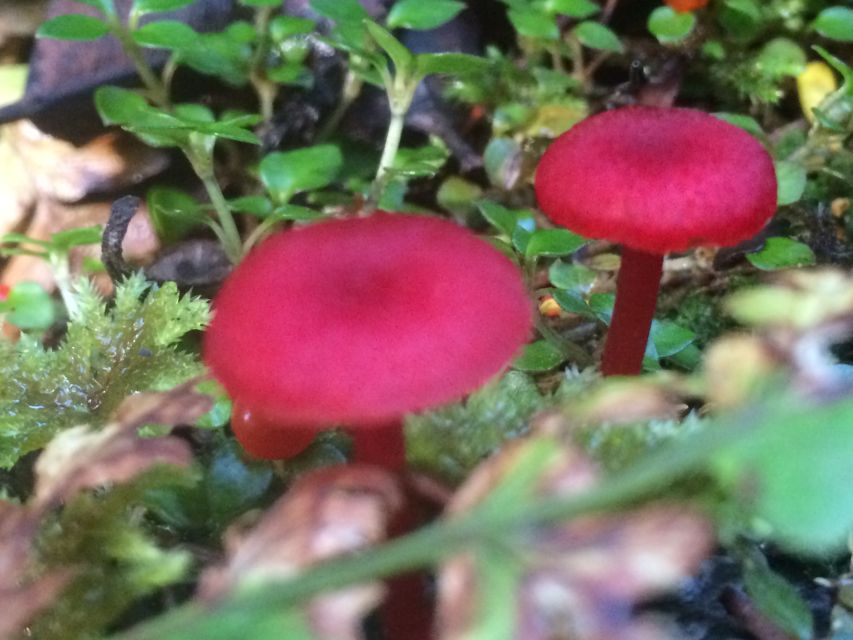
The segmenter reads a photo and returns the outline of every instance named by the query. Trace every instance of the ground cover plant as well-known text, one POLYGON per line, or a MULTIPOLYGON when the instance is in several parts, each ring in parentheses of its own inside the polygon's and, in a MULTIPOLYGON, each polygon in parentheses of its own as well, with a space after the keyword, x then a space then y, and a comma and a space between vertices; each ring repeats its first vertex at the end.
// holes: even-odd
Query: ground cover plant
POLYGON ((853 458, 853 6, 837 0, 433 0, 48 0, 0 5, 0 121, 0 256, 0 638, 533 640, 849 638, 853 632, 853 600, 850 596, 853 458))

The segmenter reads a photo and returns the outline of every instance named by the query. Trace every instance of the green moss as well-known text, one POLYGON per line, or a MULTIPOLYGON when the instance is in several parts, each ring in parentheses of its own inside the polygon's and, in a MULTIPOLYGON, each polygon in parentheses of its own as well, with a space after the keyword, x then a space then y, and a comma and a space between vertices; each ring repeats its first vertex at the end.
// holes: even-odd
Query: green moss
POLYGON ((24 335, 17 345, 0 340, 0 463, 0 467, 10 467, 24 454, 41 448, 59 431, 78 424, 103 424, 124 398, 135 392, 170 388, 201 372, 202 367, 196 356, 177 348, 176 344, 187 332, 203 328, 208 320, 208 304, 202 300, 180 295, 174 283, 153 287, 137 274, 118 286, 114 304, 110 309, 87 281, 78 285, 77 299, 81 317, 68 325, 67 334, 57 349, 46 349, 35 339, 24 335))

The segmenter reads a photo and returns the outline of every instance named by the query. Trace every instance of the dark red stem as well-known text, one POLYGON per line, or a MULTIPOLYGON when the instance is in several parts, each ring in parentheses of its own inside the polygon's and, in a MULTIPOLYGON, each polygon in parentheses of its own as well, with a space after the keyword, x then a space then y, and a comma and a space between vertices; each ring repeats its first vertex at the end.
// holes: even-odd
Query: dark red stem
POLYGON ((641 372, 643 358, 655 310, 662 272, 663 256, 623 247, 614 309, 602 359, 601 371, 604 376, 623 375, 636 375, 641 372))
POLYGON ((375 425, 366 425, 349 429, 353 444, 353 462, 378 466, 395 473, 403 471, 406 465, 404 432, 402 420, 397 420, 386 423, 375 425))
MULTIPOLYGON (((380 618, 384 636, 390 640, 428 640, 431 635, 433 604, 425 589, 427 577, 423 572, 415 572, 396 576, 386 581, 387 593, 380 610, 380 618)), ((402 420, 389 423, 353 428, 349 431, 353 439, 353 462, 379 466, 390 472, 403 475, 406 465, 404 432, 402 420)), ((406 503, 389 529, 389 537, 393 538, 412 532, 426 520, 421 501, 418 496, 407 490, 406 503)))

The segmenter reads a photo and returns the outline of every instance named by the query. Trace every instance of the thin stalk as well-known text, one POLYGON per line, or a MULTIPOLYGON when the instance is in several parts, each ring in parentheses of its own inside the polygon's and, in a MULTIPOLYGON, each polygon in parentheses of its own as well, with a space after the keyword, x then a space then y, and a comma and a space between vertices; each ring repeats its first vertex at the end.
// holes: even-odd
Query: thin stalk
POLYGON ((212 205, 216 213, 221 228, 223 249, 231 262, 236 265, 243 256, 243 248, 239 231, 229 206, 218 184, 211 173, 206 172, 199 174, 212 205))
POLYGON ((250 64, 250 80, 259 98, 260 108, 264 122, 271 122, 274 112, 274 102, 278 92, 278 86, 267 78, 264 65, 269 49, 270 40, 269 25, 275 7, 267 6, 258 9, 255 18, 255 30, 259 37, 250 64))
POLYGON ((618 274, 616 299, 611 322, 602 358, 601 370, 603 375, 638 375, 642 369, 642 362, 655 310, 662 272, 663 256, 636 250, 623 246, 620 269, 618 274))
POLYGON ((111 32, 121 44, 123 50, 131 60, 139 76, 149 93, 149 97, 157 106, 167 109, 171 106, 167 89, 154 72, 146 60, 142 51, 133 38, 130 30, 116 16, 110 19, 110 25, 111 32))
POLYGON ((346 112, 360 93, 363 85, 362 78, 348 69, 345 75, 341 98, 338 102, 333 112, 327 119, 317 137, 318 141, 325 141, 335 131, 346 112))
POLYGON ((397 77, 392 80, 386 74, 384 82, 389 99, 390 115, 390 121, 383 149, 366 208, 369 210, 375 208, 380 199, 386 185, 399 148, 405 121, 405 116, 414 97, 414 93, 420 79, 404 79, 397 77))
POLYGON ((497 535, 503 539, 529 529, 614 509, 636 502, 687 473, 696 473, 721 446, 731 446, 740 439, 749 437, 750 431, 736 421, 694 436, 692 446, 670 445, 608 480, 597 488, 580 495, 551 497, 524 504, 512 504, 503 509, 484 509, 450 520, 440 521, 382 546, 324 563, 292 579, 273 586, 268 585, 248 591, 221 605, 213 615, 208 608, 197 605, 186 606, 159 620, 138 628, 113 640, 154 640, 191 631, 200 634, 206 630, 199 625, 208 617, 217 629, 233 624, 237 628, 247 620, 275 609, 282 610, 324 592, 437 564, 449 557, 469 549, 481 547, 497 535))

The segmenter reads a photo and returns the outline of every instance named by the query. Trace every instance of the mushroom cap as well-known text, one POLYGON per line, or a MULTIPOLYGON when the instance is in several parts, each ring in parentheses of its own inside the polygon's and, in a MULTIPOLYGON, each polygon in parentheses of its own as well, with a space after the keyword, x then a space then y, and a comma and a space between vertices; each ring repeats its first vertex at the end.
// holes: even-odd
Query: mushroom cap
POLYGON ((692 109, 634 106, 607 111, 584 120, 559 137, 546 151, 538 166, 535 181, 536 194, 542 211, 554 222, 587 237, 604 238, 646 252, 662 254, 672 251, 683 251, 698 245, 730 246, 756 235, 776 210, 777 186, 773 161, 761 144, 745 131, 707 113, 692 109))
POLYGON ((214 301, 214 317, 204 339, 204 360, 232 397, 284 425, 309 426, 379 424, 411 412, 460 398, 506 367, 529 335, 533 311, 518 269, 508 258, 469 231, 445 220, 426 216, 378 212, 366 218, 327 221, 272 236, 253 251, 230 275, 214 301))

